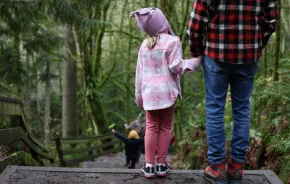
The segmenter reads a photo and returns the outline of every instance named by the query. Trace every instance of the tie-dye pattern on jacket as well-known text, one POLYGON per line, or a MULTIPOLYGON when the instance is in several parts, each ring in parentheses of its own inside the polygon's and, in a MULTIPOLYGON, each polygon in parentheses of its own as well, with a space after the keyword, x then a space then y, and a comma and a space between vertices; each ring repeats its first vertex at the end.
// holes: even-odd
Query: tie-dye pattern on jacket
POLYGON ((183 56, 182 45, 179 38, 175 36, 172 36, 166 33, 161 33, 156 45, 152 50, 149 50, 146 45, 146 40, 144 40, 142 44, 138 54, 138 58, 136 70, 135 93, 135 100, 138 106, 147 110, 151 110, 164 109, 172 106, 175 102, 179 95, 181 98, 181 92, 180 81, 179 77, 188 72, 192 72, 196 70, 200 67, 200 58, 194 58, 187 60, 182 60, 183 56))

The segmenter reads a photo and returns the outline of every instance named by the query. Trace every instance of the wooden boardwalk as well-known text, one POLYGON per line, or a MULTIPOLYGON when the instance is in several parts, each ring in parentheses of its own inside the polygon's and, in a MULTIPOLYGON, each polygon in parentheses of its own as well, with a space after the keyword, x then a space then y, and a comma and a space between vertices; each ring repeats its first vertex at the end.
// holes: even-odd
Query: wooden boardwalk
MULTIPOLYGON (((189 183, 204 184, 210 184, 203 179, 202 175, 203 171, 201 170, 196 171, 190 170, 171 170, 167 177, 163 178, 145 179, 141 174, 140 169, 128 170, 130 169, 110 168, 65 168, 57 167, 53 168, 45 167, 36 167, 14 166, 8 166, 5 170, 0 176, 0 184, 126 184, 147 184, 151 183, 160 184, 189 183)), ((245 171, 245 176, 242 184, 282 184, 279 178, 271 171, 245 171)))

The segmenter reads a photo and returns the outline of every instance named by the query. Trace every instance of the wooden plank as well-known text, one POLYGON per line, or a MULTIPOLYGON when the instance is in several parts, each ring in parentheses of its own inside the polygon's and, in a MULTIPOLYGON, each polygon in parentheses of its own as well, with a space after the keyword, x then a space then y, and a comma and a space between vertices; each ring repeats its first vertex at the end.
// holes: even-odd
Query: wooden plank
POLYGON ((48 153, 48 152, 41 142, 36 139, 31 132, 29 127, 28 126, 27 122, 26 124, 26 119, 25 117, 23 108, 22 107, 22 112, 21 119, 20 123, 22 124, 22 128, 26 131, 28 132, 28 136, 31 140, 34 143, 44 152, 48 153))
POLYGON ((21 104, 23 103, 19 100, 10 98, 8 98, 0 96, 0 102, 3 101, 1 102, 5 102, 14 103, 21 104))
POLYGON ((106 155, 112 153, 114 153, 123 149, 125 149, 123 147, 119 147, 117 148, 113 148, 102 152, 95 155, 94 154, 95 158, 98 157, 106 155))
POLYGON ((20 116, 22 117, 22 121, 20 123, 22 124, 22 128, 28 132, 29 134, 29 136, 33 142, 39 146, 44 152, 48 152, 45 148, 37 139, 33 137, 30 131, 26 122, 26 121, 22 104, 22 102, 18 100, 2 97, 0 97, 0 115, 9 115, 13 116, 15 115, 20 116))
POLYGON ((10 166, 8 167, 1 173, 0 178, 0 183, 3 184, 8 184, 10 177, 13 173, 17 170, 18 166, 10 166))
POLYGON ((107 139, 115 137, 112 135, 114 134, 108 133, 110 134, 106 134, 99 136, 91 137, 75 138, 61 138, 60 140, 62 144, 73 144, 88 143, 93 141, 107 139))
MULTIPOLYGON (((120 174, 120 173, 125 174, 138 174, 140 173, 140 169, 130 169, 108 168, 73 168, 51 167, 30 167, 20 166, 15 168, 15 166, 11 166, 13 167, 9 167, 0 176, 0 184, 4 177, 9 179, 9 173, 11 174, 10 175, 16 171, 21 172, 21 171, 44 172, 53 172, 68 173, 72 174, 77 173, 103 173, 103 174, 107 173, 120 174)), ((282 184, 282 182, 281 181, 273 171, 263 170, 245 170, 245 175, 248 177, 252 177, 259 176, 266 177, 266 179, 268 179, 271 184, 282 184)), ((195 175, 199 177, 203 175, 204 170, 170 170, 170 174, 177 174, 179 175, 184 174, 195 175)))
POLYGON ((279 179, 281 178, 277 178, 279 177, 271 170, 264 170, 263 172, 265 176, 270 182, 270 183, 277 184, 283 184, 283 182, 279 179))
POLYGON ((97 157, 109 154, 114 152, 119 151, 123 149, 123 147, 117 147, 119 148, 115 148, 108 150, 105 151, 94 155, 89 155, 79 158, 71 160, 67 160, 65 161, 66 165, 72 165, 80 163, 86 161, 91 160, 97 157))
POLYGON ((85 156, 71 160, 65 160, 65 164, 66 166, 71 165, 79 164, 79 163, 90 160, 94 159, 96 157, 93 155, 88 155, 86 156, 85 156))
POLYGON ((61 139, 57 138, 55 139, 55 143, 59 159, 61 168, 62 167, 65 167, 65 164, 63 156, 63 151, 62 146, 60 142, 60 140, 61 139))
MULTIPOLYGON (((130 169, 110 168, 74 168, 54 167, 38 167, 24 166, 20 166, 16 169, 20 171, 22 170, 29 171, 36 171, 55 172, 64 172, 79 173, 77 172, 84 173, 92 173, 96 172, 103 173, 140 173, 140 169, 130 169)), ((170 170, 170 173, 177 174, 194 174, 199 175, 204 173, 204 170, 170 170)), ((265 175, 264 170, 245 170, 245 175, 260 175, 264 176, 265 175)), ((277 175, 273 172, 271 171, 267 171, 265 172, 270 172, 275 175, 277 175)))
MULTIPOLYGON (((132 183, 150 183, 148 180, 144 179, 142 175, 140 175, 140 169, 130 169, 108 168, 67 168, 55 167, 57 168, 49 167, 30 167, 20 166, 16 168, 10 168, 9 166, 10 172, 7 167, 5 174, 0 175, 0 184, 17 183, 33 183, 33 181, 41 182, 44 181, 47 183, 65 183, 69 184, 79 180, 78 184, 79 183, 99 183, 108 181, 112 181, 113 177, 114 179, 113 183, 124 183, 132 181, 132 183), (136 177, 140 177, 141 178, 135 181, 136 177), (76 177, 69 178, 74 175, 76 177), (6 180, 2 180, 5 176, 6 180), (23 177, 17 176, 18 174, 23 177), (23 176, 22 173, 26 173, 23 176)), ((151 180, 150 179, 151 183, 208 183, 202 177, 204 170, 170 170, 169 176, 161 180, 158 178, 151 180)), ((265 177, 262 171, 245 171, 245 180, 241 183, 257 183, 262 184, 262 182, 269 183, 265 177)), ((271 183, 274 184, 280 184, 278 183, 271 183)))
POLYGON ((6 115, 15 116, 20 116, 20 122, 22 129, 11 129, 12 132, 13 130, 13 136, 9 131, 5 133, 5 131, 1 132, 0 135, 0 145, 2 140, 3 144, 7 144, 14 141, 19 140, 20 136, 24 142, 35 152, 41 156, 50 160, 50 162, 53 162, 53 157, 51 157, 48 153, 48 152, 44 147, 38 140, 34 138, 28 128, 25 118, 23 107, 21 101, 2 97, 0 97, 0 115, 2 114, 6 115), (28 133, 27 135, 23 130, 27 131, 28 133), (6 135, 10 134, 10 136, 6 135))
MULTIPOLYGON (((22 166, 18 166, 17 169, 17 171, 35 171, 54 172, 60 172, 79 173, 138 173, 136 174, 140 173, 140 169, 130 169, 110 168, 77 168, 57 167, 40 167, 22 166)), ((170 170, 170 173, 177 174, 197 174, 195 175, 203 174, 204 172, 204 170, 170 170)), ((255 175, 262 175, 264 174, 260 172, 262 171, 257 171, 257 174, 252 174, 255 175)), ((249 173, 247 169, 245 172, 245 174, 249 173)))
POLYGON ((0 145, 3 144, 8 144, 15 141, 20 140, 22 137, 22 133, 23 129, 19 127, 15 127, 17 128, 0 129, 0 145))
POLYGON ((0 101, 0 115, 21 115, 22 113, 22 105, 18 103, 13 103, 4 101, 0 101))
POLYGON ((24 132, 22 129, 22 140, 34 151, 39 155, 43 157, 48 159, 53 160, 53 157, 47 153, 43 152, 38 146, 37 148, 37 145, 32 142, 24 132))
POLYGON ((49 155, 49 154, 42 151, 41 150, 36 144, 31 141, 25 133, 22 128, 18 127, 17 128, 1 129, 0 130, 0 144, 8 144, 15 141, 19 140, 23 140, 28 146, 28 147, 41 156, 48 159, 53 159, 53 157, 49 155))
POLYGON ((93 147, 81 148, 76 149, 64 150, 63 153, 65 155, 73 154, 78 153, 82 153, 96 150, 97 149, 103 148, 106 147, 113 145, 114 145, 120 142, 119 140, 114 140, 116 141, 113 141, 107 144, 98 145, 93 147))

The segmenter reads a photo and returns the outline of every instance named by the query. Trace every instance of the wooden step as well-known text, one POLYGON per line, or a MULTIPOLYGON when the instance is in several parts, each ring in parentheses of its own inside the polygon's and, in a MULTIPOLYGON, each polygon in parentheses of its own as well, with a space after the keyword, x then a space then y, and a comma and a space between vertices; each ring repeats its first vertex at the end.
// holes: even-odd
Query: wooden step
MULTIPOLYGON (((203 170, 171 170, 166 178, 161 178, 147 179, 142 176, 140 169, 129 170, 131 169, 119 169, 91 168, 66 168, 54 167, 56 168, 48 167, 37 167, 15 166, 8 166, 0 176, 0 184, 11 184, 9 183, 18 184, 45 184, 49 183, 58 184, 122 184, 141 184, 162 183, 166 184, 183 183, 210 184, 204 180, 202 176, 203 170)), ((242 184, 282 184, 281 180, 279 179, 273 171, 267 170, 261 170, 259 171, 245 171, 245 175, 242 184)))
MULTIPOLYGON (((122 169, 128 168, 123 165, 126 163, 126 158, 125 153, 121 152, 122 153, 118 153, 112 156, 103 156, 94 161, 89 161, 83 162, 83 168, 124 168, 122 169)), ((139 163, 136 164, 136 168, 141 168, 145 162, 145 155, 143 154, 140 155, 139 163)), ((168 155, 167 158, 167 162, 170 166, 172 155, 168 155)))

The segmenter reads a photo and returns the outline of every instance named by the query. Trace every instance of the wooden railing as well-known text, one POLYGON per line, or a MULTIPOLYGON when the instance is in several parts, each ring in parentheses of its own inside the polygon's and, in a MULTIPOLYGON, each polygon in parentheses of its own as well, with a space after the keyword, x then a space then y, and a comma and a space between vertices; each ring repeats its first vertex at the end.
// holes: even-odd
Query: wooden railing
POLYGON ((50 155, 47 150, 43 149, 43 147, 40 147, 31 140, 24 131, 21 127, 15 127, 17 128, 0 129, 0 145, 3 145, 13 143, 13 142, 22 140, 29 148, 31 152, 32 156, 34 156, 35 160, 39 160, 37 156, 47 159, 52 163, 54 163, 54 159, 53 156, 50 155))
MULTIPOLYGON (((3 129, 0 129, 0 145, 7 145, 22 141, 29 148, 29 152, 33 158, 40 164, 38 165, 44 165, 42 159, 49 160, 50 164, 56 163, 55 162, 56 155, 52 155, 32 134, 26 122, 22 103, 17 100, 0 97, 0 115, 7 115, 10 117, 11 127, 3 129)), ((77 164, 84 161, 92 160, 97 157, 108 154, 120 151, 124 148, 117 139, 110 133, 104 135, 92 137, 80 138, 57 138, 53 139, 57 152, 60 164, 60 166, 68 166, 77 164)), ((13 156, 9 156, 3 160, 0 160, 0 168, 4 168, 10 163, 9 160, 15 160, 13 156)))
POLYGON ((111 133, 103 135, 94 137, 84 138, 59 138, 55 139, 55 142, 60 162, 60 166, 68 166, 77 164, 85 161, 92 160, 95 158, 112 153, 122 151, 123 147, 118 140, 117 140, 111 133), (66 156, 70 156, 74 154, 82 155, 78 157, 73 159, 65 159, 66 156), (83 145, 83 147, 78 149, 77 145, 83 145))
MULTIPOLYGON (((0 145, 12 145, 16 143, 19 145, 22 143, 24 143, 28 149, 27 152, 31 155, 33 159, 39 163, 39 165, 44 165, 42 158, 43 159, 47 159, 52 165, 54 162, 54 158, 42 144, 31 134, 30 130, 27 125, 26 120, 24 115, 23 106, 21 102, 17 100, 0 97, 0 115, 5 115, 9 117, 10 123, 10 128, 0 129, 0 145)), ((15 160, 16 155, 11 155, 3 159, 2 159, 0 163, 2 168, 10 164, 16 164, 11 160, 15 160)), ((21 151, 20 149, 16 151, 21 151)))

